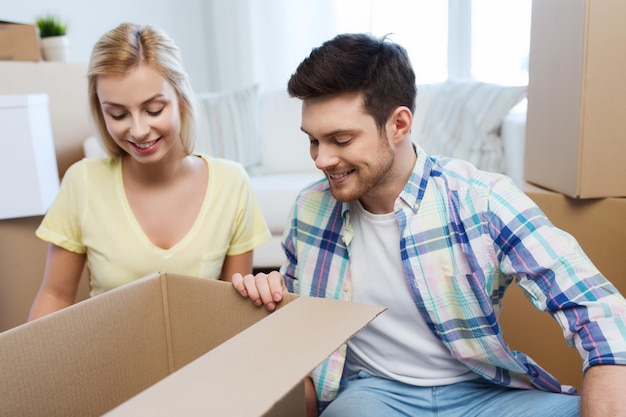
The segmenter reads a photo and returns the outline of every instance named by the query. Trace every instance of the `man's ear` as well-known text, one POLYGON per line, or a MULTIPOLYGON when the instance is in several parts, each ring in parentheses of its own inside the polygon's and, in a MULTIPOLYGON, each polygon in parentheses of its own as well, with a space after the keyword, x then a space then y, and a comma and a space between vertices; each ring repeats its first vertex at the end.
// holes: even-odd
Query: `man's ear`
POLYGON ((388 128, 390 128, 390 138, 392 138, 394 142, 398 142, 406 137, 410 132, 412 124, 412 114, 409 108, 405 106, 400 106, 396 108, 390 117, 388 123, 388 128))

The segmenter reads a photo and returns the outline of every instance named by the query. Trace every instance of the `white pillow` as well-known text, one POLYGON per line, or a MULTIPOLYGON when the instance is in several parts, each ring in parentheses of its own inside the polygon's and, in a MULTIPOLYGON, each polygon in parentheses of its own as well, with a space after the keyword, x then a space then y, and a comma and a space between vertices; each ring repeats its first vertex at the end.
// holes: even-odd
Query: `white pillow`
POLYGON ((197 97, 200 104, 200 112, 202 120, 200 122, 200 131, 196 145, 196 151, 240 162, 250 173, 261 166, 261 148, 259 128, 258 103, 258 87, 255 85, 234 91, 210 93, 198 93, 197 97))
POLYGON ((428 106, 421 131, 417 135, 417 141, 430 155, 444 155, 467 160, 480 169, 497 172, 505 172, 505 162, 500 130, 505 115, 526 96, 526 86, 508 86, 470 81, 448 81, 439 85, 428 106))
POLYGON ((301 99, 290 98, 285 88, 260 91, 260 107, 259 111, 261 131, 261 141, 263 145, 263 165, 271 174, 302 172, 318 172, 310 155, 308 136, 300 130, 302 117, 301 110, 301 99))

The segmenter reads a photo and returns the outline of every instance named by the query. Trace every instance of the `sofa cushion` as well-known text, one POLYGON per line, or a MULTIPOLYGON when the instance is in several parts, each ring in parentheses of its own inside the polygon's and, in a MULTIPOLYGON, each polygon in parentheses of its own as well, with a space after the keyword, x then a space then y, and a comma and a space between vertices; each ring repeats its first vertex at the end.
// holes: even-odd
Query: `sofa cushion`
POLYGON ((301 130, 301 103, 299 99, 289 97, 285 89, 278 89, 260 92, 260 114, 261 140, 263 144, 262 163, 267 172, 272 173, 311 172, 317 171, 310 156, 308 138, 301 130))
POLYGON ((222 92, 196 94, 200 104, 201 119, 200 124, 200 131, 196 145, 195 151, 240 162, 250 173, 260 170, 262 146, 260 141, 258 105, 258 86, 249 86, 238 90, 222 92))
MULTIPOLYGON (((430 102, 423 118, 423 125, 420 130, 415 129, 412 133, 413 137, 428 153, 455 157, 468 160, 481 169, 498 172, 505 172, 505 161, 500 131, 505 115, 526 96, 526 86, 507 86, 471 81, 448 81, 437 86, 429 100, 430 102)), ((418 93, 418 106, 420 105, 418 93)))

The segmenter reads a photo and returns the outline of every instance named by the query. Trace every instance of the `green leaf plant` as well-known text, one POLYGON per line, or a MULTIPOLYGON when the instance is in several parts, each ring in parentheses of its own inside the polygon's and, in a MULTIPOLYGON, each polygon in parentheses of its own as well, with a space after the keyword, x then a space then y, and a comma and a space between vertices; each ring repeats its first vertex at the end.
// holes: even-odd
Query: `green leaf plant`
POLYGON ((66 35, 67 31, 67 24, 61 20, 58 16, 51 14, 46 14, 48 15, 41 16, 36 19, 36 24, 39 30, 39 34, 41 38, 56 36, 62 36, 66 35))

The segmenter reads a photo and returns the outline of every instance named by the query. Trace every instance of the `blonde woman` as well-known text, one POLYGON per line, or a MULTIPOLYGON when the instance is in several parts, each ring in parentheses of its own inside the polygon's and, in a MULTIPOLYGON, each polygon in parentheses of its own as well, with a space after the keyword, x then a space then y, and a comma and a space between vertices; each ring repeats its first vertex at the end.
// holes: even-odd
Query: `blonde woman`
POLYGON ((157 271, 178 273, 229 281, 234 273, 252 272, 253 249, 269 239, 270 234, 258 207, 243 167, 234 162, 193 153, 196 131, 196 102, 176 44, 164 32, 154 27, 124 23, 104 34, 94 46, 88 68, 88 91, 91 114, 109 158, 85 159, 74 164, 64 176, 59 194, 36 232, 38 237, 49 243, 47 262, 42 284, 31 309, 31 320, 73 304, 85 262, 90 272, 91 296, 99 294, 157 271))

